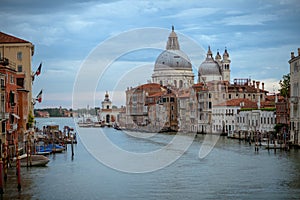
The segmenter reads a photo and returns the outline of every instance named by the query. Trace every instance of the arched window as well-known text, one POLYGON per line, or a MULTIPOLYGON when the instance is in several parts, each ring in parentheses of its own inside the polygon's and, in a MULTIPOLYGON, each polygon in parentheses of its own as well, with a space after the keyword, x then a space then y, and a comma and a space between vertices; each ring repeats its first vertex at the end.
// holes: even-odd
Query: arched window
POLYGON ((110 123, 110 115, 108 113, 106 116, 106 123, 110 123))
POLYGON ((160 85, 163 85, 163 83, 164 82, 160 81, 160 85))
POLYGON ((109 105, 107 105, 107 109, 109 109, 109 105))
POLYGON ((183 81, 181 79, 179 82, 179 88, 182 88, 183 86, 183 81))
POLYGON ((177 87, 177 82, 178 81, 174 80, 174 86, 177 87))

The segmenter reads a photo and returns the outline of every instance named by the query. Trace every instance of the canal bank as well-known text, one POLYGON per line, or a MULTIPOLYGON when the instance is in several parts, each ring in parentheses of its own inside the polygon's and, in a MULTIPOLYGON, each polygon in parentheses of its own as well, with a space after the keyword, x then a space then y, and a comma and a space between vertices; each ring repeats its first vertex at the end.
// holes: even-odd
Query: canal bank
MULTIPOLYGON (((72 160, 71 151, 49 156, 50 161, 47 167, 37 168, 22 168, 22 192, 18 194, 15 179, 10 184, 10 188, 5 188, 5 199, 16 199, 62 199, 298 199, 300 195, 300 154, 297 150, 283 151, 269 151, 261 149, 255 153, 254 147, 242 141, 228 139, 221 136, 214 149, 203 159, 198 159, 199 150, 203 142, 204 136, 198 135, 187 151, 176 161, 170 165, 155 172, 140 174, 130 174, 117 171, 106 166, 97 160, 88 152, 88 148, 81 143, 80 138, 82 134, 90 134, 90 132, 99 131, 99 128, 80 129, 78 144, 74 146, 75 155, 72 160)), ((111 128, 104 128, 105 133, 109 139, 121 148, 136 152, 145 152, 163 147, 172 139, 174 135, 159 134, 146 138, 136 138, 111 128)), ((46 120, 60 123, 62 127, 66 125, 75 127, 71 118, 51 118, 47 119, 38 119, 38 125, 42 125, 46 120)), ((10 174, 15 177, 14 169, 10 174)))

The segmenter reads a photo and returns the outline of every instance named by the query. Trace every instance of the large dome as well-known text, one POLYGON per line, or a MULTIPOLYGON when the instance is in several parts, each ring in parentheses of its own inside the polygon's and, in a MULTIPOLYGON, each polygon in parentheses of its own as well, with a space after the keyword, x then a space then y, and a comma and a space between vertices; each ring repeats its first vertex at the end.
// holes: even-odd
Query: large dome
POLYGON ((187 70, 192 71, 192 67, 191 62, 187 55, 183 52, 180 50, 175 50, 169 49, 171 50, 166 50, 161 53, 156 60, 155 64, 154 71, 161 70, 169 70, 167 69, 174 70, 187 70))

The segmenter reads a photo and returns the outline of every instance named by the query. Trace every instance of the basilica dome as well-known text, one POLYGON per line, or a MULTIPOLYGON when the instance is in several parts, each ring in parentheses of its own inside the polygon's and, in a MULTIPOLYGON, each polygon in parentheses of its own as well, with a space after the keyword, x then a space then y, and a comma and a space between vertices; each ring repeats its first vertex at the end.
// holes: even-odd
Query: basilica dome
POLYGON ((177 35, 174 30, 174 26, 172 26, 172 31, 169 35, 165 50, 157 57, 154 67, 154 71, 152 75, 152 79, 153 83, 158 83, 165 86, 172 86, 176 88, 187 88, 191 86, 194 82, 194 76, 191 62, 188 56, 184 52, 180 50, 180 48, 177 35))
POLYGON ((178 69, 183 70, 187 70, 192 71, 192 67, 190 59, 188 57, 183 51, 174 49, 170 49, 162 52, 158 57, 155 63, 154 71, 161 70, 168 70, 168 69, 172 70, 176 70, 178 69))

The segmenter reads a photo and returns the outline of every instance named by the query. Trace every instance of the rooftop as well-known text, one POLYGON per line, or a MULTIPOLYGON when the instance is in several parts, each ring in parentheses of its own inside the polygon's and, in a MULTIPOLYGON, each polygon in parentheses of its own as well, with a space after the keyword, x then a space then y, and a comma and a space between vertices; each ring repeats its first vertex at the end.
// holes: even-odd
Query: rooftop
POLYGON ((16 37, 11 35, 5 34, 7 33, 0 32, 0 43, 4 44, 7 43, 31 43, 27 41, 16 37))

